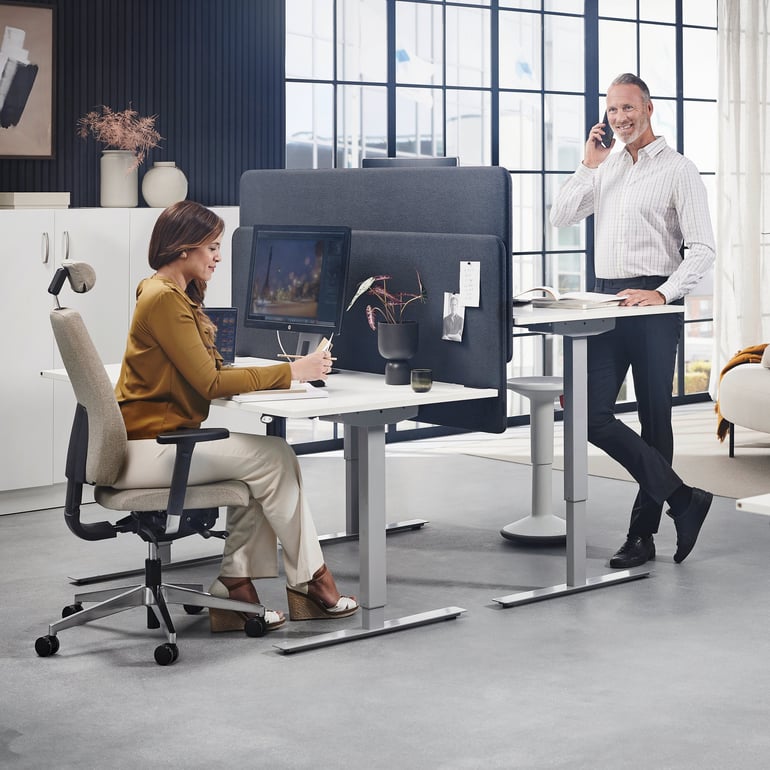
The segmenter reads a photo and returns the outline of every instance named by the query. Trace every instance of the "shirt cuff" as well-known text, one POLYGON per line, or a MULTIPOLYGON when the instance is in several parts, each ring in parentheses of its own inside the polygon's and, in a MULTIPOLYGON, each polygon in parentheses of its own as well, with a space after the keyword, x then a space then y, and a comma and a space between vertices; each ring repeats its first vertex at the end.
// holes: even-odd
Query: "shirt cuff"
POLYGON ((666 305, 679 297, 674 288, 670 285, 670 281, 667 281, 656 289, 654 289, 664 297, 666 305))
POLYGON ((591 181, 595 175, 598 171, 598 167, 596 168, 591 168, 586 166, 581 162, 577 169, 575 173, 576 177, 581 178, 586 181, 591 181))

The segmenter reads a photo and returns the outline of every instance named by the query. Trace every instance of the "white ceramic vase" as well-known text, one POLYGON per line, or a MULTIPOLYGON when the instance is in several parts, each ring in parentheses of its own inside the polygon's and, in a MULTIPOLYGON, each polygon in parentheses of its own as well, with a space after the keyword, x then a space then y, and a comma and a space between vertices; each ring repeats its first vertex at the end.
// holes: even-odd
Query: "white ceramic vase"
POLYGON ((100 162, 100 206, 105 207, 136 207, 138 203, 138 168, 130 169, 136 160, 136 156, 129 150, 103 150, 100 162))
POLYGON ((174 203, 185 199, 187 195, 188 181, 181 169, 177 168, 174 161, 154 162, 152 168, 145 173, 142 182, 142 195, 148 206, 164 208, 174 203))

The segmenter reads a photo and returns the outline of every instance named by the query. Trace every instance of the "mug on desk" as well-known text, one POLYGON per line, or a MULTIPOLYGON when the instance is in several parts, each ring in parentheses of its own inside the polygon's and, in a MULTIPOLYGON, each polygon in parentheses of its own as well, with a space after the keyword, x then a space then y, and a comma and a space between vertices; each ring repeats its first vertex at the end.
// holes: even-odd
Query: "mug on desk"
POLYGON ((412 390, 419 393, 422 392, 427 392, 431 390, 433 381, 431 369, 412 369, 411 374, 411 386, 412 390))

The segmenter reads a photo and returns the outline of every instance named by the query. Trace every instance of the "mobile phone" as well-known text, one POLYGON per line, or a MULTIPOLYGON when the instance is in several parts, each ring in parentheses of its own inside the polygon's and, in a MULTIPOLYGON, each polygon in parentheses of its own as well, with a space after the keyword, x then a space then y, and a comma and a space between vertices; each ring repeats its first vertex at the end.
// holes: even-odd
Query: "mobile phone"
POLYGON ((333 333, 330 338, 323 337, 321 341, 318 345, 316 349, 318 351, 330 351, 332 347, 331 337, 333 337, 333 333))
POLYGON ((606 147, 609 148, 613 138, 614 133, 608 122, 607 112, 605 111, 602 121, 604 125, 604 134, 601 140, 601 144, 606 147))

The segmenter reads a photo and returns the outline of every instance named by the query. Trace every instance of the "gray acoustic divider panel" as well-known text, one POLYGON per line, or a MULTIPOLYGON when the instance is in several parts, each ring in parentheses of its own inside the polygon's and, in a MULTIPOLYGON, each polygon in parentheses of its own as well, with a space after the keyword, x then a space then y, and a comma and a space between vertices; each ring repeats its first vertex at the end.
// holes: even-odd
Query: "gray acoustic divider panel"
MULTIPOLYGON (((431 368, 435 379, 474 387, 497 388, 499 397, 464 403, 421 407, 417 419, 422 422, 488 432, 503 432, 506 427, 506 348, 511 333, 506 321, 507 291, 506 276, 508 261, 503 243, 497 236, 436 233, 375 232, 354 230, 351 239, 351 257, 346 306, 361 281, 372 275, 388 274, 393 277, 388 286, 393 291, 417 291, 417 269, 428 294, 427 303, 412 303, 406 317, 419 323, 419 345, 417 355, 409 362, 413 368, 431 368), (480 306, 466 308, 462 342, 441 340, 445 292, 456 293, 462 261, 478 262, 480 273, 480 306)), ((339 368, 384 373, 385 361, 378 353, 376 333, 369 328, 365 315, 366 303, 376 304, 376 298, 363 295, 345 316, 341 334, 334 339, 334 352, 339 368)), ((239 317, 244 319, 252 235, 252 228, 240 227, 233 238, 233 299, 240 309, 239 317)), ((244 355, 272 355, 278 352, 274 333, 251 329, 240 324, 238 331, 238 353, 244 355)))
POLYGON ((507 292, 504 304, 504 323, 508 332, 504 357, 506 361, 512 357, 512 303, 511 227, 512 207, 511 179, 508 171, 500 167, 433 167, 429 168, 397 168, 316 170, 249 170, 242 175, 240 186, 240 224, 245 227, 257 224, 344 225, 354 230, 492 235, 502 240, 507 257, 502 283, 507 292))

